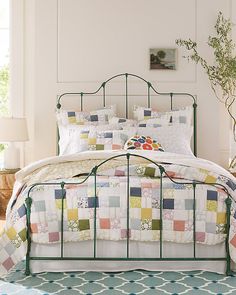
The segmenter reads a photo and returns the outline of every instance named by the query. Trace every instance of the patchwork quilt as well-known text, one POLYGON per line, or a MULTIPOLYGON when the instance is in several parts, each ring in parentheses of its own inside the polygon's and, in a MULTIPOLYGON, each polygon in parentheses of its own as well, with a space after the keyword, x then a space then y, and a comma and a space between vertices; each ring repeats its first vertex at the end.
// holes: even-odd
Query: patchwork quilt
POLYGON ((236 261, 236 207, 234 201, 236 197, 236 181, 227 171, 208 161, 191 157, 171 154, 161 152, 133 151, 130 159, 129 178, 129 189, 127 185, 127 161, 125 156, 113 159, 110 165, 98 169, 95 192, 95 179, 92 174, 85 182, 85 172, 89 173, 93 166, 112 156, 125 155, 126 151, 112 152, 86 152, 72 156, 51 158, 29 166, 18 173, 14 193, 8 207, 6 225, 0 236, 0 276, 6 273, 25 256, 27 248, 26 229, 26 201, 31 182, 30 175, 37 182, 54 182, 56 185, 38 185, 34 187, 30 194, 33 201, 31 211, 31 225, 32 241, 36 243, 59 243, 61 238, 61 218, 63 209, 64 220, 63 225, 64 241, 71 241, 92 240, 94 236, 94 217, 96 204, 96 219, 97 239, 101 239, 121 241, 127 239, 128 234, 130 239, 143 242, 148 241, 157 242, 160 238, 160 230, 162 225, 163 235, 163 240, 181 243, 193 243, 193 188, 192 181, 196 182, 196 239, 197 243, 212 245, 225 241, 226 215, 225 200, 227 196, 224 186, 232 199, 230 238, 230 251, 232 260, 236 261), (160 170, 156 165, 136 156, 143 156, 164 167, 165 171, 162 184, 160 178, 160 170), (129 200, 129 232, 127 232, 127 196, 129 200), (160 214, 161 193, 161 184, 162 188, 162 218, 160 214), (61 187, 61 182, 65 182, 65 186, 61 187), (223 186, 211 186, 216 183, 223 186), (170 181, 169 177, 173 178, 175 182, 170 181), (67 170, 69 164, 71 169, 67 170), (60 173, 56 173, 59 168, 60 173))

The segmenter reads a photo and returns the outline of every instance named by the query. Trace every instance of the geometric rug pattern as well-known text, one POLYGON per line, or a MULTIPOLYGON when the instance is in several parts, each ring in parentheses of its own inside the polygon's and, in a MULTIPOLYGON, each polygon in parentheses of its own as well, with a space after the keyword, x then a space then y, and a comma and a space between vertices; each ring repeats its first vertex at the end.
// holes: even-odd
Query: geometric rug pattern
POLYGON ((0 280, 0 295, 7 295, 11 294, 20 295, 49 295, 53 294, 64 295, 74 295, 78 294, 89 295, 116 295, 121 294, 134 295, 138 294, 151 295, 163 295, 172 294, 170 295, 185 294, 201 295, 208 294, 220 295, 227 294, 236 294, 236 275, 229 276, 205 271, 195 271, 167 272, 138 270, 112 273, 100 272, 78 272, 56 273, 45 273, 29 276, 25 276, 25 262, 21 262, 4 278, 0 280))

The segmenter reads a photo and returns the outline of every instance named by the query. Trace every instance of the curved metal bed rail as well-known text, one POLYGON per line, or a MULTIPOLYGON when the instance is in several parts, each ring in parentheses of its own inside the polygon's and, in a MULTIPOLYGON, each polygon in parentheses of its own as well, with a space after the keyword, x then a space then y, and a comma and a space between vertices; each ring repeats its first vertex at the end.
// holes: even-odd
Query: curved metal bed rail
MULTIPOLYGON (((127 80, 129 76, 131 77, 134 77, 141 80, 147 84, 148 88, 152 89, 156 94, 161 95, 172 96, 173 98, 173 95, 183 95, 191 97, 191 100, 192 98, 194 104, 196 104, 196 99, 192 94, 184 92, 158 92, 154 87, 151 82, 150 82, 143 78, 135 74, 127 73, 121 73, 123 74, 119 74, 115 75, 103 82, 102 83, 98 88, 98 89, 93 92, 67 92, 60 95, 59 96, 57 100, 57 108, 60 109, 61 107, 61 100, 63 96, 70 95, 93 95, 98 93, 102 88, 104 89, 107 83, 119 77, 125 76, 127 80)), ((148 107, 150 107, 150 101, 149 99, 148 107)), ((104 102, 104 107, 105 105, 105 100, 104 102)))
POLYGON ((30 186, 25 203, 26 203, 27 238, 28 244, 26 259, 26 275, 30 275, 30 260, 93 260, 116 261, 120 260, 133 261, 194 261, 226 261, 226 274, 231 275, 230 261, 229 242, 230 218, 232 201, 234 201, 227 188, 220 183, 210 183, 198 181, 179 181, 175 178, 170 177, 163 166, 155 161, 141 155, 138 155, 127 152, 127 153, 114 156, 104 160, 96 166, 94 166, 88 174, 82 181, 64 182, 48 182, 36 183, 30 186), (129 218, 130 210, 130 157, 136 157, 141 158, 155 165, 159 170, 160 175, 154 178, 160 179, 160 226, 159 253, 159 257, 152 257, 148 258, 140 257, 130 257, 130 248, 129 246, 130 238, 129 234, 130 230, 129 218), (97 236, 97 177, 98 169, 106 163, 110 161, 122 157, 126 158, 127 175, 125 175, 127 179, 127 222, 126 229, 127 233, 126 238, 126 257, 98 257, 96 248, 97 236), (183 185, 191 185, 193 190, 193 257, 177 257, 175 258, 163 257, 163 198, 163 177, 168 178, 172 183, 183 185), (93 251, 93 256, 89 257, 64 257, 64 242, 63 238, 64 226, 64 202, 66 195, 65 185, 79 185, 85 183, 90 177, 94 177, 94 200, 93 204, 94 212, 94 220, 93 251), (226 208, 226 237, 225 241, 226 253, 226 257, 200 257, 196 255, 196 187, 199 185, 208 185, 220 188, 224 191, 227 196, 225 200, 226 208), (61 235, 60 244, 61 248, 60 252, 60 256, 46 257, 39 257, 31 256, 31 221, 30 219, 32 202, 33 200, 31 196, 34 188, 41 185, 50 186, 60 186, 61 190, 61 226, 60 231, 61 235))
POLYGON ((185 92, 158 92, 152 84, 152 83, 141 77, 135 74, 127 73, 122 73, 113 76, 101 83, 101 85, 95 91, 91 92, 67 92, 62 94, 58 96, 57 103, 57 109, 60 109, 62 107, 61 102, 62 98, 69 95, 80 95, 80 101, 81 111, 83 111, 83 101, 85 95, 93 95, 98 94, 102 90, 103 100, 103 107, 107 106, 106 105, 106 85, 113 80, 121 77, 125 77, 125 112, 126 118, 128 118, 129 108, 129 102, 128 83, 128 77, 133 77, 139 79, 147 85, 147 107, 150 108, 151 106, 151 90, 158 95, 166 96, 170 97, 170 109, 173 110, 173 98, 176 96, 185 96, 189 97, 192 101, 193 113, 194 141, 194 145, 193 149, 194 151, 194 155, 197 155, 197 105, 196 98, 192 94, 185 92))

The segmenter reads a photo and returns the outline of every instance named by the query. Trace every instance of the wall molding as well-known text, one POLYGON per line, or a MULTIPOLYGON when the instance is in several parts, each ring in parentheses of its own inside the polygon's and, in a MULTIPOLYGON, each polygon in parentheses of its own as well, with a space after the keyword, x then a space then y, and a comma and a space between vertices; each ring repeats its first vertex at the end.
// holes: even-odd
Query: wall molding
MULTIPOLYGON (((60 4, 59 2, 63 0, 57 0, 57 8, 56 6, 57 14, 57 53, 56 51, 57 57, 57 70, 56 68, 57 75, 56 80, 58 84, 71 84, 82 83, 86 84, 93 83, 100 83, 103 81, 101 80, 69 80, 71 81, 65 80, 60 80, 59 77, 59 61, 60 57, 59 50, 59 25, 60 21, 59 17, 60 7, 59 9, 60 4)), ((194 78, 190 80, 178 79, 180 80, 162 80, 158 83, 166 83, 164 84, 171 83, 176 83, 192 84, 197 83, 197 66, 198 65, 194 64, 194 78)), ((198 12, 197 5, 197 0, 194 0, 194 16, 195 14, 194 21, 194 33, 195 39, 197 42, 197 31, 198 15, 197 10, 198 12)), ((152 83, 156 82, 158 80, 148 80, 152 83)), ((114 81, 114 83, 119 83, 118 79, 117 81, 114 81)), ((114 75, 118 73, 113 73, 114 75)), ((181 58, 180 56, 177 58, 181 58)))

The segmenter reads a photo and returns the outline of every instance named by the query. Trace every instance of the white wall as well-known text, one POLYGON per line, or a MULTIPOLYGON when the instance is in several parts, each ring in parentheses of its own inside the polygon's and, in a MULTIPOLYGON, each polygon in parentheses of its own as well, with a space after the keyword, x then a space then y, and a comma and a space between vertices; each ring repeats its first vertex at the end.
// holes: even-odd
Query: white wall
MULTIPOLYGON (((151 82, 160 91, 182 91, 189 92, 197 96, 198 108, 198 155, 226 166, 229 152, 229 134, 224 130, 228 130, 229 122, 222 106, 218 103, 211 90, 206 76, 200 68, 188 63, 182 57, 183 53, 182 49, 178 49, 178 69, 174 71, 165 71, 149 70, 149 48, 162 47, 176 47, 175 38, 192 38, 198 41, 200 51, 207 57, 211 57, 206 42, 209 34, 212 34, 218 11, 221 10, 227 17, 231 16, 231 0, 137 0, 22 0, 24 4, 24 94, 25 113, 28 119, 30 132, 30 142, 26 143, 25 156, 25 163, 56 154, 56 127, 54 113, 57 95, 67 91, 88 91, 95 90, 99 84, 112 75, 123 72, 131 72, 142 76, 151 82)), ((116 82, 113 94, 121 86, 121 82, 116 82)), ((134 92, 138 92, 139 86, 135 81, 133 85, 134 92)))

